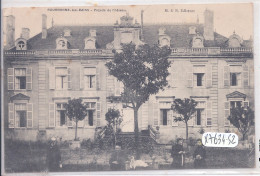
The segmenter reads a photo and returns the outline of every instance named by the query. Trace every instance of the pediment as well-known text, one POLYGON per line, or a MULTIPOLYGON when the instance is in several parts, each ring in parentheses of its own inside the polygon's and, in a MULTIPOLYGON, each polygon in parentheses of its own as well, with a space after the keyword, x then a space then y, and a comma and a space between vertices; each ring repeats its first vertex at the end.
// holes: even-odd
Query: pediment
POLYGON ((244 98, 245 100, 246 96, 246 95, 238 91, 235 91, 231 93, 226 95, 227 98, 244 98))
POLYGON ((25 95, 21 93, 19 93, 15 95, 10 98, 12 101, 15 100, 30 100, 30 97, 25 95))

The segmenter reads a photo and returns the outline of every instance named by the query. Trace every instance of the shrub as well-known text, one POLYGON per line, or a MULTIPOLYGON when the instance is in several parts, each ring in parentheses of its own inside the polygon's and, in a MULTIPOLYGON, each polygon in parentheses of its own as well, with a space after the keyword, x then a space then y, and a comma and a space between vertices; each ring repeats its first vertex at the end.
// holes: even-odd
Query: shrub
POLYGON ((86 140, 85 138, 84 140, 82 140, 81 144, 81 148, 90 149, 88 150, 93 150, 95 147, 94 142, 93 142, 89 139, 86 140))

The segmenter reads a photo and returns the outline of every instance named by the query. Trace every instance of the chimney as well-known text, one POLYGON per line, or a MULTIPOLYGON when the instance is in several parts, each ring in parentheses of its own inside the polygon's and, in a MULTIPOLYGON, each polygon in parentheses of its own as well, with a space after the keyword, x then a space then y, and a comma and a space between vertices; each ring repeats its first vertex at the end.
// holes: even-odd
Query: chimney
POLYGON ((204 36, 205 40, 214 40, 214 12, 207 9, 206 9, 204 13, 204 36))
POLYGON ((42 14, 42 39, 46 39, 47 37, 47 18, 46 14, 42 14))
POLYGON ((22 28, 21 37, 22 38, 26 39, 27 41, 30 37, 30 29, 28 28, 22 28))
POLYGON ((5 45, 6 49, 9 49, 15 45, 15 17, 12 15, 8 16, 6 18, 6 33, 5 31, 6 37, 6 41, 5 45))
POLYGON ((140 38, 142 42, 144 40, 143 33, 143 14, 144 10, 141 10, 141 36, 140 37, 142 38, 140 38))

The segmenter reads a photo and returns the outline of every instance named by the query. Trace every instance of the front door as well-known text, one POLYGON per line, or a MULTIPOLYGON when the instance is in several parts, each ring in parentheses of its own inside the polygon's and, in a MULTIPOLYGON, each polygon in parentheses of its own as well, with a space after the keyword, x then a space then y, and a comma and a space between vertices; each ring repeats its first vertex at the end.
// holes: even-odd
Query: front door
POLYGON ((131 108, 123 108, 122 117, 123 115, 123 120, 121 124, 122 133, 123 132, 134 132, 134 110, 131 108))

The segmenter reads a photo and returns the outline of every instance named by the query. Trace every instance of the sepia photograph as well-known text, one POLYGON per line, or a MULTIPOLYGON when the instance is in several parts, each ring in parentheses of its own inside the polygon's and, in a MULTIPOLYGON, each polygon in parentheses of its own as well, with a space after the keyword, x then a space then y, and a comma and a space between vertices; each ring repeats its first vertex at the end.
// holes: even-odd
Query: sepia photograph
POLYGON ((2 38, 3 56, 2 105, 3 151, 4 174, 19 173, 107 172, 128 171, 211 169, 248 169, 256 167, 256 148, 255 127, 254 58, 254 5, 250 3, 229 3, 224 4, 180 4, 158 5, 94 6, 35 7, 7 8, 3 9, 2 38))

